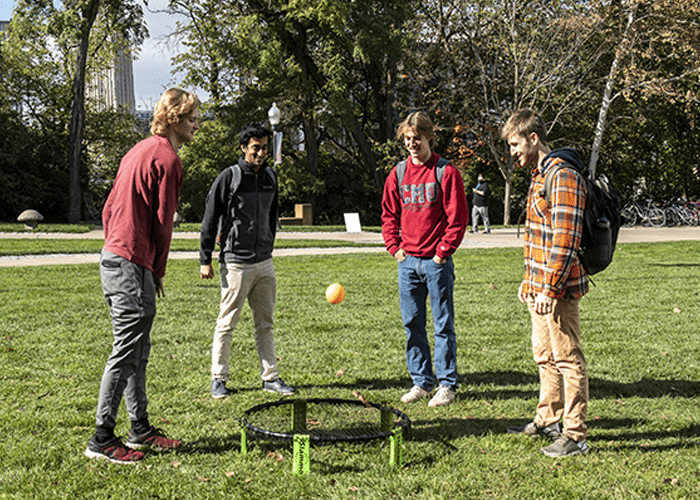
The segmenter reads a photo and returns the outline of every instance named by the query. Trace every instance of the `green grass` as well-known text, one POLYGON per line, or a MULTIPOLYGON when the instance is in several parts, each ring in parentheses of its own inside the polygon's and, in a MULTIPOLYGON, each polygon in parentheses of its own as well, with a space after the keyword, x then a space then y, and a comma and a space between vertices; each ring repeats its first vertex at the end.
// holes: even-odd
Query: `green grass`
MULTIPOLYGON (((0 433, 0 498, 149 498, 334 499, 607 498, 612 499, 697 498, 700 469, 700 307, 700 242, 619 245, 612 267, 595 278, 597 285, 581 302, 581 323, 591 385, 589 455, 567 459, 551 459, 537 452, 547 441, 507 435, 506 426, 528 422, 534 414, 538 387, 537 372, 530 353, 530 317, 515 297, 523 264, 519 249, 460 249, 455 257, 457 279, 455 292, 460 388, 454 404, 434 410, 425 404, 403 405, 398 399, 410 386, 404 360, 404 341, 398 306, 395 262, 386 254, 282 257, 275 260, 278 279, 276 338, 281 375, 298 389, 298 397, 350 397, 358 389, 367 399, 403 410, 412 420, 413 438, 404 442, 403 468, 390 467, 388 442, 311 446, 311 475, 293 476, 291 445, 257 440, 247 455, 240 455, 240 417, 246 409, 277 397, 261 392, 250 311, 246 308, 233 338, 230 384, 240 391, 229 399, 213 401, 208 392, 211 337, 218 306, 218 282, 199 280, 196 260, 171 260, 153 331, 148 381, 151 421, 186 444, 172 454, 151 454, 139 466, 120 466, 87 460, 82 454, 93 429, 99 382, 112 339, 108 311, 101 294, 97 265, 0 268, 0 433), (324 290, 330 282, 342 282, 348 295, 342 304, 333 306, 325 302, 324 290)), ((128 431, 126 411, 121 407, 117 431, 124 437, 128 431)))

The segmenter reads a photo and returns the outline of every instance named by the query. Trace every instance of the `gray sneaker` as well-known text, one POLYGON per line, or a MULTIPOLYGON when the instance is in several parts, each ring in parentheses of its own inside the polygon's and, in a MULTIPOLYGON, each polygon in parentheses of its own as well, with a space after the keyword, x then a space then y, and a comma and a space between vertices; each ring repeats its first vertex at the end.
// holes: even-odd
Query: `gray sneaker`
POLYGON ((561 433, 560 424, 557 422, 545 427, 538 425, 533 421, 522 427, 508 427, 507 432, 511 434, 522 434, 533 437, 543 436, 551 439, 555 439, 559 437, 561 433))
POLYGON ((546 447, 543 447, 540 451, 544 454, 551 457, 563 457, 574 456, 587 453, 589 449, 585 439, 577 442, 567 435, 562 433, 559 438, 552 444, 546 447))
POLYGON ((445 386, 439 386, 439 387, 435 394, 428 404, 429 407, 435 407, 444 406, 450 404, 455 398, 455 392, 452 388, 445 386))
POLYGON ((228 396, 235 391, 229 390, 226 386, 226 381, 222 379, 216 379, 212 380, 211 387, 211 393, 213 398, 217 399, 224 398, 228 396))
POLYGON ((413 403, 423 398, 431 395, 432 393, 421 388, 421 387, 414 385, 409 392, 405 394, 401 397, 401 401, 408 404, 413 403))
POLYGON ((280 377, 272 381, 263 381, 263 385, 262 387, 264 391, 281 394, 282 395, 294 395, 295 390, 284 382, 280 377))

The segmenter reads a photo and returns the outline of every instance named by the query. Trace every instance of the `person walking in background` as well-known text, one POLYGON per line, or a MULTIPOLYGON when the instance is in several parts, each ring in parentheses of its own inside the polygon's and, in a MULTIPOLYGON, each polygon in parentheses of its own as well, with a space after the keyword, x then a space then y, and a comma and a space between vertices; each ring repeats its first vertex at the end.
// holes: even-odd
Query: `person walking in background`
POLYGON ((528 306, 532 322, 532 346, 534 358, 539 368, 540 396, 534 420, 523 427, 508 427, 508 433, 555 438, 554 443, 541 449, 544 454, 552 457, 571 456, 588 452, 586 419, 588 407, 589 391, 586 361, 582 350, 579 314, 579 299, 588 292, 588 278, 577 254, 582 234, 582 224, 586 198, 585 184, 580 174, 581 161, 577 152, 567 148, 550 151, 544 122, 539 114, 529 109, 523 109, 513 114, 503 128, 501 136, 509 143, 511 154, 520 167, 532 166, 533 170, 527 199, 524 247, 524 278, 518 290, 519 300, 528 306), (544 186, 546 173, 557 164, 573 166, 554 171, 551 187, 551 200, 547 200, 544 186), (563 420, 563 432, 559 431, 563 420))
POLYGON ((110 308, 114 339, 112 352, 107 361, 100 385, 95 431, 84 454, 90 458, 105 459, 115 463, 136 463, 144 457, 143 452, 133 450, 147 447, 159 451, 175 449, 182 443, 165 437, 161 431, 150 424, 147 410, 146 371, 151 346, 150 333, 156 310, 156 296, 164 297, 164 278, 172 235, 174 215, 178 205, 183 176, 183 166, 178 154, 180 146, 192 141, 199 126, 199 100, 195 94, 178 89, 168 89, 156 104, 151 130, 153 135, 134 146, 122 159, 114 184, 103 209, 103 222, 105 242, 100 258, 100 273, 104 295, 110 308), (115 435, 116 419, 122 396, 125 400, 131 426, 125 447, 115 435))
POLYGON ((278 204, 278 188, 275 173, 266 163, 271 132, 261 124, 249 123, 238 135, 243 155, 235 165, 224 170, 214 181, 207 196, 200 238, 200 278, 213 279, 212 253, 218 239, 220 245, 219 268, 221 291, 220 309, 213 338, 211 374, 211 392, 213 399, 225 398, 233 392, 225 386, 229 376, 229 360, 232 337, 246 298, 253 314, 256 347, 259 359, 263 390, 284 395, 293 395, 295 391, 278 376, 273 327, 276 296, 276 277, 272 256, 277 226, 278 204))
POLYGON ((483 220, 485 229, 484 234, 490 234, 490 225, 488 208, 490 196, 490 187, 482 174, 478 174, 478 184, 473 190, 473 198, 472 202, 473 206, 472 211, 472 233, 477 233, 478 229, 479 217, 483 220))
POLYGON ((432 122, 426 113, 418 111, 410 114, 398 127, 397 137, 402 138, 409 154, 408 159, 393 168, 385 183, 382 204, 382 233, 388 252, 398 261, 398 277, 400 308, 406 335, 406 364, 414 385, 401 399, 405 403, 413 403, 431 394, 437 380, 439 388, 428 404, 432 407, 447 405, 453 401, 458 384, 456 337, 454 323, 453 289, 455 276, 452 256, 462 241, 468 224, 468 207, 462 178, 458 170, 430 150, 434 133, 432 122), (434 327, 434 374, 426 328, 426 296, 430 297, 434 327))

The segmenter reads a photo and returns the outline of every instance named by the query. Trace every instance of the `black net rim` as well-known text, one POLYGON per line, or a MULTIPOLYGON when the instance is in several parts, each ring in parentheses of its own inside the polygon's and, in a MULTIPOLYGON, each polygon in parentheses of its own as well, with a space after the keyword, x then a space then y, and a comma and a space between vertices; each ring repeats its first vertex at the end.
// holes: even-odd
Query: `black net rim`
POLYGON ((393 430, 359 435, 329 436, 308 434, 304 432, 279 432, 255 426, 248 422, 246 417, 270 408, 286 405, 291 405, 301 400, 297 399, 285 399, 259 404, 245 411, 241 419, 241 425, 246 429, 260 436, 285 440, 293 440, 295 435, 308 435, 311 442, 361 442, 387 438, 392 436, 394 429, 399 428, 405 432, 410 430, 411 422, 408 416, 399 410, 370 402, 364 403, 358 400, 335 398, 313 398, 302 400, 309 404, 328 404, 335 405, 370 406, 379 410, 387 410, 400 418, 399 422, 394 422, 393 430))

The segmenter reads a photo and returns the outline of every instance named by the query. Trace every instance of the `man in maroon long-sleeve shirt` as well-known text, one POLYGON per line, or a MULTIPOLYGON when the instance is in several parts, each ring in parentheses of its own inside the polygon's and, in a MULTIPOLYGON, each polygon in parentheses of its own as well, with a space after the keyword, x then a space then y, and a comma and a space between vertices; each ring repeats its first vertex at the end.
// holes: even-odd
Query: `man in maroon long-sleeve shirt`
POLYGON ((147 412, 146 371, 151 345, 150 332, 156 310, 156 296, 164 296, 163 282, 173 229, 173 217, 177 207, 183 178, 182 162, 177 154, 180 146, 193 140, 194 134, 199 128, 199 100, 195 94, 178 89, 168 89, 156 105, 151 130, 153 135, 134 146, 123 158, 103 212, 105 243, 100 260, 100 273, 104 295, 110 308, 114 339, 112 352, 107 361, 101 381, 96 420, 96 429, 85 451, 86 456, 118 463, 136 463, 145 455, 136 449, 147 447, 157 450, 170 450, 180 445, 179 441, 166 438, 160 430, 150 425, 147 412), (123 396, 125 400, 131 426, 125 447, 115 435, 116 417, 123 396))

